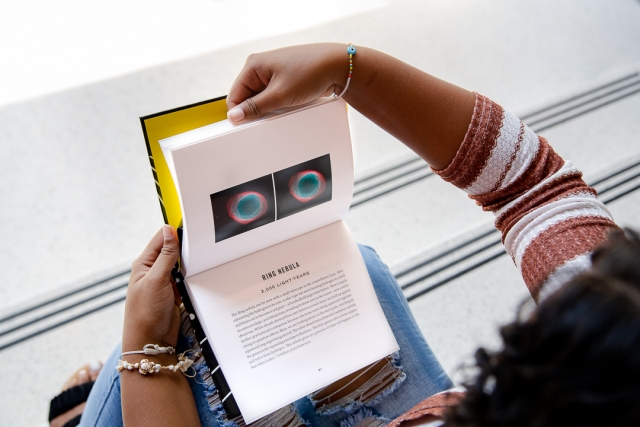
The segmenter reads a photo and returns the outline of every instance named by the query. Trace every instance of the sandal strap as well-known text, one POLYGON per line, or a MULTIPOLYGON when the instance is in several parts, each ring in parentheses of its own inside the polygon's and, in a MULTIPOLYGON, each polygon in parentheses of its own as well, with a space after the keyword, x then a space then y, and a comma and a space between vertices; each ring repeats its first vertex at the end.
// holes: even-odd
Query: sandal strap
POLYGON ((86 401, 93 386, 94 382, 90 381, 70 388, 62 392, 51 400, 49 414, 49 421, 66 412, 72 409, 76 406, 86 401))
POLYGON ((81 418, 82 414, 81 414, 79 415, 78 415, 63 425, 63 427, 75 427, 79 425, 80 423, 81 418))

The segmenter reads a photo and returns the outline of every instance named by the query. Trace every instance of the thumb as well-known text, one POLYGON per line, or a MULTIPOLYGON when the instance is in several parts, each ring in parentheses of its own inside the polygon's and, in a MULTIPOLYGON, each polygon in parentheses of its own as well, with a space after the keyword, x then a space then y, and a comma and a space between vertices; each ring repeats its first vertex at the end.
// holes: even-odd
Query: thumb
POLYGON ((263 116, 267 113, 278 108, 285 106, 284 100, 268 87, 265 90, 252 97, 245 100, 228 111, 227 116, 230 121, 235 124, 238 124, 257 119, 263 116))
POLYGON ((163 284, 170 281, 171 271, 178 259, 180 251, 179 244, 175 231, 171 225, 164 225, 162 230, 163 238, 163 244, 157 258, 145 276, 153 283, 163 284))

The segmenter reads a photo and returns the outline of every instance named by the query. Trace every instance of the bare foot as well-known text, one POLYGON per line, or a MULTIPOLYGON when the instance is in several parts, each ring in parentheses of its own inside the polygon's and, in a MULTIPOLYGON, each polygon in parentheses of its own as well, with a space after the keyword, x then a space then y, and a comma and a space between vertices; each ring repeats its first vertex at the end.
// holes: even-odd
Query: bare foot
MULTIPOLYGON (((81 367, 69 377, 63 386, 61 391, 64 391, 72 387, 86 383, 91 381, 95 381, 99 373, 103 366, 102 362, 94 361, 81 367)), ((49 425, 52 427, 61 427, 69 421, 77 416, 82 414, 86 404, 85 401, 66 412, 51 420, 49 425)))

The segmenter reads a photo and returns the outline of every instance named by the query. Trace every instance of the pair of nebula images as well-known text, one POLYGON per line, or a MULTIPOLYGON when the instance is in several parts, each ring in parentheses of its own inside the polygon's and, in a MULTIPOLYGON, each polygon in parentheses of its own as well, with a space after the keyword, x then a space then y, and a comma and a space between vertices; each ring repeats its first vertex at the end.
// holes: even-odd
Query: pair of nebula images
POLYGON ((214 221, 216 243, 221 241, 292 215, 326 202, 332 200, 332 186, 330 154, 322 156, 215 193, 210 195, 214 221))

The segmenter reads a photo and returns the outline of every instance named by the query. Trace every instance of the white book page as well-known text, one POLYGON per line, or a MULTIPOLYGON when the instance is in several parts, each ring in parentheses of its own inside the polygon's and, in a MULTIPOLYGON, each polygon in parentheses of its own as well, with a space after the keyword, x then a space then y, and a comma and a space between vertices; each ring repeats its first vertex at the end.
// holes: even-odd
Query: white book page
POLYGON ((353 189, 353 158, 345 103, 341 100, 334 100, 234 128, 227 121, 161 141, 166 157, 173 157, 168 162, 177 185, 182 207, 184 236, 182 259, 185 278, 339 220, 346 214, 351 201, 353 189), (305 190, 309 183, 315 186, 316 192, 305 190), (206 138, 207 132, 220 133, 206 138), (186 138, 193 138, 185 147, 186 138))
POLYGON ((394 352, 399 348, 378 301, 365 265, 354 238, 341 220, 329 225, 191 277, 187 281, 187 288, 201 324, 247 424, 394 352))

